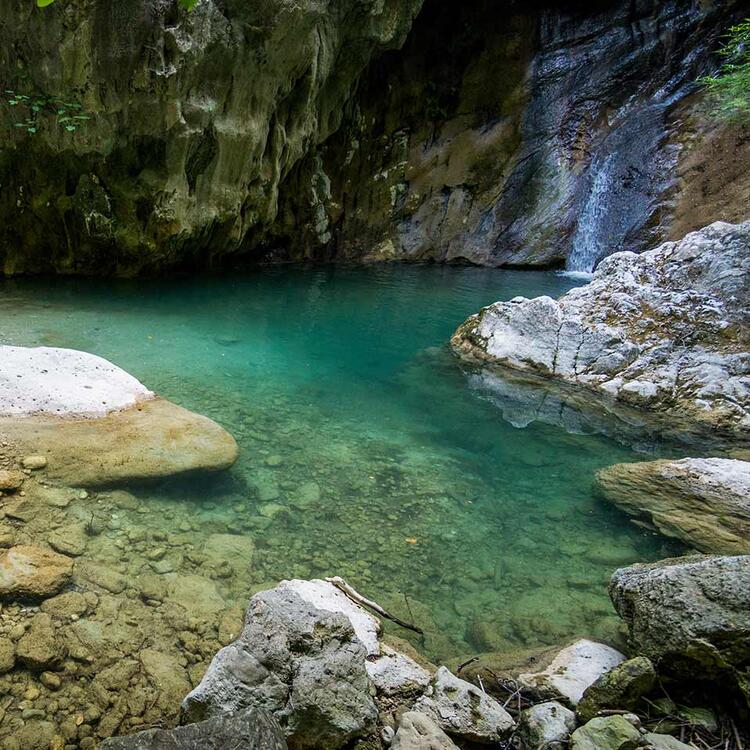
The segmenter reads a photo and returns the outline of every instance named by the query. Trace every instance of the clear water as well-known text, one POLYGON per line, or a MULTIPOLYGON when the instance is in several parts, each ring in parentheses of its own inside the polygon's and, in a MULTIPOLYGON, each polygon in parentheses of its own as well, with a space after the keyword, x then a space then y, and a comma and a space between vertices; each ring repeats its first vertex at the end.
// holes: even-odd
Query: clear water
POLYGON ((458 323, 485 304, 519 295, 560 294, 577 282, 554 274, 463 268, 393 266, 374 268, 279 269, 230 278, 181 278, 163 281, 109 282, 58 279, 0 282, 0 338, 6 343, 72 347, 95 352, 119 364, 166 397, 215 419, 232 432, 243 450, 237 466, 224 476, 133 490, 164 511, 153 520, 168 532, 183 513, 193 521, 193 534, 223 531, 253 535, 257 548, 250 577, 235 583, 233 595, 243 601, 254 588, 286 577, 341 576, 406 619, 417 621, 428 633, 418 643, 433 658, 551 644, 579 635, 615 639, 619 629, 606 595, 606 580, 615 566, 671 553, 662 540, 632 525, 621 513, 595 500, 590 487, 595 470, 607 464, 643 458, 604 437, 568 434, 558 427, 533 423, 521 430, 504 421, 498 408, 474 389, 445 344, 458 323))

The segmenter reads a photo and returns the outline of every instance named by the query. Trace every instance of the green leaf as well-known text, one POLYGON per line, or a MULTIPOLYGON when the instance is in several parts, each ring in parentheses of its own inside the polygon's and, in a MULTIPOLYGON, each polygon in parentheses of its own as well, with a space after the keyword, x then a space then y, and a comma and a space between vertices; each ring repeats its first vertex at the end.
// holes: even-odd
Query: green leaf
POLYGON ((27 132, 32 133, 32 134, 37 132, 37 131, 36 127, 28 127, 27 130, 27 132))
POLYGON ((36 0, 36 3, 38 7, 42 8, 46 7, 50 5, 55 1, 53 0, 36 0))
POLYGON ((74 132, 77 130, 76 126, 72 125, 68 125, 67 124, 66 129, 68 132, 74 132))

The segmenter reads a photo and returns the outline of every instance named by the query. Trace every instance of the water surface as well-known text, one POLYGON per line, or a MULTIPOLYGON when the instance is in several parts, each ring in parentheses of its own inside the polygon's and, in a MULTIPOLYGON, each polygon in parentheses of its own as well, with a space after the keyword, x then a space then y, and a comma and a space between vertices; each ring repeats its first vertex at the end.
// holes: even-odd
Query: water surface
POLYGON ((200 481, 177 481, 133 491, 163 511, 155 516, 168 535, 183 514, 191 520, 194 536, 219 531, 253 536, 256 550, 249 576, 233 583, 233 596, 243 601, 257 587, 286 577, 345 576, 355 587, 428 631, 421 645, 435 660, 482 651, 552 644, 579 635, 608 639, 617 638, 618 624, 606 596, 606 580, 617 565, 657 558, 673 551, 659 538, 630 524, 622 514, 598 502, 590 489, 595 470, 611 463, 643 458, 603 436, 570 434, 555 425, 532 423, 521 429, 510 424, 453 359, 445 344, 458 323, 485 304, 519 295, 560 294, 580 282, 556 274, 428 266, 370 268, 276 269, 235 277, 184 278, 156 281, 15 280, 0 283, 0 336, 5 343, 73 347, 97 353, 125 368, 162 395, 217 420, 237 438, 242 452, 237 466, 225 475, 200 481))

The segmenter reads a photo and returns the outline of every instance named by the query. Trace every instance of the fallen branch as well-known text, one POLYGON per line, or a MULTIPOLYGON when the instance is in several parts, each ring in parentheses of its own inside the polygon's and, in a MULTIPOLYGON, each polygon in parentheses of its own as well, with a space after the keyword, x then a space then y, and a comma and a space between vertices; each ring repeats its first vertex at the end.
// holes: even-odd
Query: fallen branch
POLYGON ((417 626, 406 622, 389 613, 374 601, 368 599, 360 594, 343 579, 337 576, 324 579, 333 585, 358 605, 368 608, 372 610, 383 618, 390 620, 402 627, 422 635, 425 634, 423 630, 417 626))

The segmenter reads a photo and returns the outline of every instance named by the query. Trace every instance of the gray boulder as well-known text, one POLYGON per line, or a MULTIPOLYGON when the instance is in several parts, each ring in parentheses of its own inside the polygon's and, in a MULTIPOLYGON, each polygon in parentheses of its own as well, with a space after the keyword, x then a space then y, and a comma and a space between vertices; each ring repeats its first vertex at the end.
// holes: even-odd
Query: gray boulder
POLYGON ((529 300, 521 297, 491 305, 467 320, 456 332, 451 340, 455 352, 468 361, 499 366, 580 386, 609 400, 661 415, 664 426, 681 434, 686 429, 734 436, 750 436, 750 389, 748 385, 748 348, 745 334, 750 318, 747 300, 750 296, 750 222, 734 225, 719 222, 641 255, 620 251, 601 262, 590 285, 574 289, 556 301, 547 296, 529 300))
POLYGON ((526 750, 537 750, 541 748, 548 750, 563 750, 568 747, 570 735, 575 729, 577 723, 575 713, 556 701, 551 701, 537 704, 523 711, 520 718, 517 734, 526 750))
POLYGON ((750 556, 719 557, 705 556, 692 556, 666 560, 651 564, 640 564, 615 571, 610 583, 610 596, 617 611, 627 624, 632 650, 651 659, 660 672, 694 681, 701 679, 720 681, 724 686, 737 685, 750 701, 750 687, 746 677, 750 662, 750 556))
POLYGON ((202 681, 183 701, 183 710, 186 720, 196 721, 253 707, 266 709, 275 715, 285 729, 292 750, 336 750, 365 735, 373 729, 377 714, 371 693, 372 685, 366 670, 367 651, 346 615, 318 608, 292 588, 282 585, 275 589, 257 594, 250 601, 243 631, 235 642, 218 652, 202 681))
POLYGON ((445 667, 440 667, 427 693, 417 701, 413 710, 428 714, 448 734, 466 740, 479 743, 496 743, 508 736, 514 727, 513 719, 498 702, 473 685, 455 676, 445 667))
POLYGON ((127 736, 108 739, 101 744, 101 750, 227 750, 232 747, 241 750, 288 750, 284 734, 278 723, 267 711, 251 709, 232 715, 221 715, 206 721, 169 730, 150 730, 127 736))
POLYGON ((420 712, 413 711, 405 713, 402 717, 390 750, 458 750, 456 745, 430 717, 420 712))
POLYGON ((601 470, 597 475, 597 487, 603 497, 628 513, 646 521, 663 534, 677 538, 703 552, 719 554, 750 554, 750 462, 723 458, 688 458, 676 461, 656 461, 614 465, 601 470))
POLYGON ((640 745, 641 739, 640 733, 633 725, 620 715, 602 717, 593 719, 572 733, 570 746, 571 750, 634 750, 640 745))

